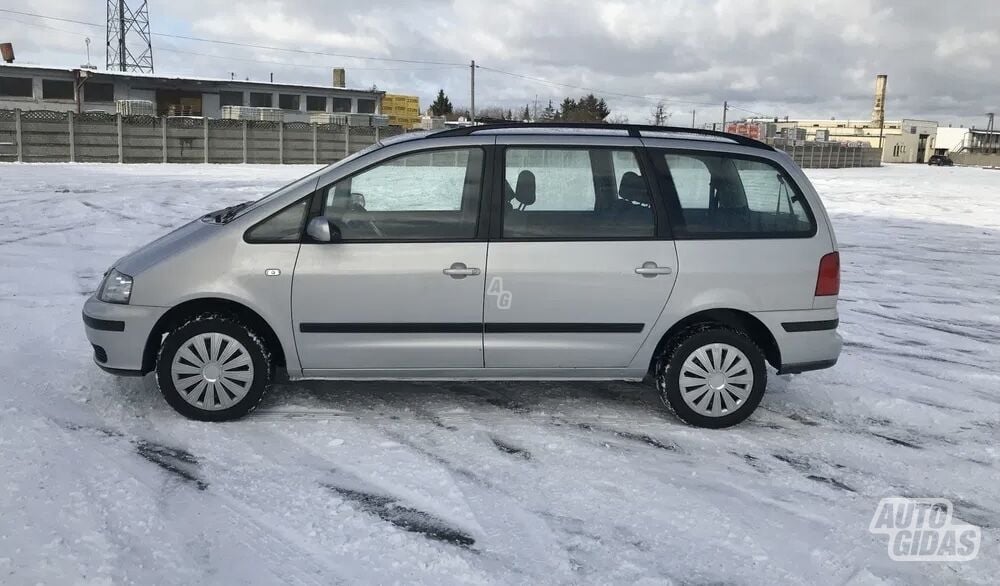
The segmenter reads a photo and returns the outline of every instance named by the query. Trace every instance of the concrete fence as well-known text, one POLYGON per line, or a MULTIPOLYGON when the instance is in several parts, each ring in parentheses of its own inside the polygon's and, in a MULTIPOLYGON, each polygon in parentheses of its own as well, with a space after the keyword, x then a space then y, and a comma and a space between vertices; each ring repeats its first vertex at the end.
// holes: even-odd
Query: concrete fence
POLYGON ((978 152, 962 152, 958 153, 950 153, 949 156, 953 161, 957 165, 974 166, 983 167, 1000 168, 1000 153, 978 152))
POLYGON ((782 150, 789 154, 798 165, 803 168, 841 168, 864 167, 881 167, 882 149, 874 147, 860 146, 849 146, 831 142, 805 142, 799 145, 786 145, 779 142, 772 145, 776 148, 782 150))
POLYGON ((381 128, 295 122, 277 122, 175 117, 127 116, 95 112, 77 114, 69 112, 0 110, 0 161, 49 162, 186 163, 233 163, 316 164, 333 162, 369 146, 381 138, 401 133, 398 127, 381 128))
MULTIPOLYGON (((96 112, 77 114, 70 112, 0 110, 0 161, 49 162, 186 163, 231 163, 316 164, 333 162, 369 146, 379 139, 404 132, 398 127, 379 128, 297 122, 278 122, 176 117, 127 116, 96 112)), ((847 146, 834 143, 807 142, 799 145, 773 145, 786 151, 802 168, 878 167, 881 163, 881 148, 847 146)))

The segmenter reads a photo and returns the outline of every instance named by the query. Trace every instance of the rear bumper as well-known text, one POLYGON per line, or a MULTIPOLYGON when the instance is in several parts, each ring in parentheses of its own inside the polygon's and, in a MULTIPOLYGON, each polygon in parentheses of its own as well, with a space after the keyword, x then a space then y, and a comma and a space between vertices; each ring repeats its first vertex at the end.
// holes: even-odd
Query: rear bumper
POLYGON ((166 308, 105 303, 91 296, 83 307, 83 319, 86 336, 94 348, 94 362, 106 372, 121 376, 141 376, 142 372, 144 351, 149 334, 160 317, 166 312, 166 308))
POLYGON ((781 364, 778 370, 779 374, 791 374, 832 367, 837 363, 842 347, 842 339, 836 329, 839 324, 837 309, 826 309, 791 311, 757 312, 752 314, 766 325, 777 343, 781 358, 781 364))

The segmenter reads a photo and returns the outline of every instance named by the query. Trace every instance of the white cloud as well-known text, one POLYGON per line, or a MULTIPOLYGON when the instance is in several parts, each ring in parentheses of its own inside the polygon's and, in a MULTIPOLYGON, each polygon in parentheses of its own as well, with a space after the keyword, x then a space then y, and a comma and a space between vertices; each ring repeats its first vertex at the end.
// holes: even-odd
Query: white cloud
MULTIPOLYGON (((960 122, 999 107, 1000 83, 992 74, 999 44, 1000 14, 992 0, 943 3, 937 0, 532 0, 460 0, 336 2, 319 0, 175 0, 151 4, 153 30, 323 52, 463 63, 475 58, 480 65, 572 85, 604 89, 612 109, 637 120, 646 118, 651 102, 610 95, 614 93, 669 98, 668 107, 682 113, 696 107, 710 113, 725 99, 751 110, 778 115, 867 117, 875 74, 889 74, 889 117, 916 116, 960 122)), ((265 78, 272 70, 279 79, 328 84, 330 67, 347 66, 349 84, 419 94, 425 106, 440 87, 458 104, 467 104, 469 69, 317 56, 205 44, 157 37, 154 41, 158 71, 207 76, 265 78), (285 65, 238 61, 233 58, 281 62, 285 65), (167 49, 192 52, 198 55, 171 53, 167 49)), ((20 60, 75 65, 83 60, 82 37, 26 26, 0 16, 0 39, 14 41, 20 60)), ((537 83, 481 69, 477 76, 477 104, 517 108, 538 98, 541 103, 584 92, 537 83)), ((69 0, 8 0, 4 7, 101 23, 104 3, 69 0)), ((48 25, 92 35, 97 61, 103 61, 103 30, 49 21, 48 25)))

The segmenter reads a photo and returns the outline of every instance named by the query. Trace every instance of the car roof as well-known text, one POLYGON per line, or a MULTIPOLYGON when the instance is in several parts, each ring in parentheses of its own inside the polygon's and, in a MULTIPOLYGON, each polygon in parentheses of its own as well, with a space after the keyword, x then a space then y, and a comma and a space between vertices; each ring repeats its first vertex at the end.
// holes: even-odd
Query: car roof
POLYGON ((765 143, 745 136, 712 130, 692 128, 625 124, 555 122, 537 123, 510 123, 475 125, 414 134, 420 134, 417 138, 439 138, 469 136, 474 134, 503 135, 619 136, 675 139, 731 143, 771 151, 776 150, 765 143))

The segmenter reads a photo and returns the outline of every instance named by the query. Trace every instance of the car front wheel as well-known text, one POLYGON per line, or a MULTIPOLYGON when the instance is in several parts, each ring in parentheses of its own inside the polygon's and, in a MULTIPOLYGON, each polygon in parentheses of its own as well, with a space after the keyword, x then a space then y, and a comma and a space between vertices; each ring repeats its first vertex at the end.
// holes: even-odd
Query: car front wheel
POLYGON ((694 426, 710 428, 724 428, 740 423, 752 413, 761 401, 766 385, 765 355, 750 338, 740 331, 720 326, 705 326, 691 330, 679 336, 661 357, 656 366, 656 383, 662 400, 680 419, 694 426))
POLYGON ((260 337, 233 317, 220 314, 203 314, 190 319, 168 333, 162 343, 157 362, 156 373, 158 386, 166 401, 177 411, 188 418, 204 421, 222 421, 240 418, 255 409, 272 381, 272 366, 270 354, 260 337))

